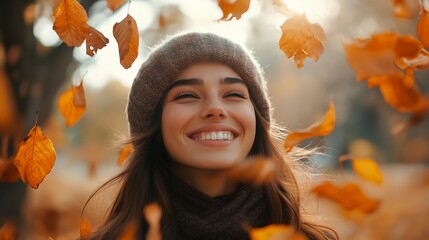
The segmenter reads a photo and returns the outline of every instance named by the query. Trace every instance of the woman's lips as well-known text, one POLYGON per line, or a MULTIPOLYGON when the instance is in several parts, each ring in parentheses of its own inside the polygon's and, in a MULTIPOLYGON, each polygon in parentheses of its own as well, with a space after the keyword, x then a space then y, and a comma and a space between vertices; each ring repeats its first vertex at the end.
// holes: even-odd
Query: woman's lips
POLYGON ((190 136, 193 140, 202 141, 219 141, 224 140, 228 141, 233 139, 236 136, 230 131, 203 131, 201 132, 195 133, 190 136))

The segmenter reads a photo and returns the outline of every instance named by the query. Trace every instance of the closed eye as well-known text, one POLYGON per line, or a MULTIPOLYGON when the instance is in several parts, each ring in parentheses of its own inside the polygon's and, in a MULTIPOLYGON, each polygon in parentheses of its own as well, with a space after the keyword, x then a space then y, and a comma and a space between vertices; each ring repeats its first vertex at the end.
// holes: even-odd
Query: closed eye
POLYGON ((185 91, 187 92, 180 92, 174 96, 173 100, 178 100, 182 99, 191 98, 200 99, 200 97, 196 94, 193 92, 185 91))
POLYGON ((236 97, 244 99, 247 99, 247 95, 244 93, 240 91, 234 90, 235 91, 231 91, 225 94, 224 97, 236 97))

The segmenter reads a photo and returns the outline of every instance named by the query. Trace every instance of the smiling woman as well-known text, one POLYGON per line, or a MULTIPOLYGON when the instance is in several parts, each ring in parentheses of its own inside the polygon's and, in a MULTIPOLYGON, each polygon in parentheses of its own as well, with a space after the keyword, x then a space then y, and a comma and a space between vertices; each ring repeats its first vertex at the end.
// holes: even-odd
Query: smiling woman
POLYGON ((150 228, 150 221, 145 219, 140 212, 152 202, 158 202, 163 213, 160 230, 163 239, 249 239, 249 228, 258 228, 273 224, 289 224, 308 239, 335 239, 336 233, 328 228, 308 221, 301 213, 302 206, 300 202, 299 189, 295 175, 300 173, 295 166, 297 161, 286 154, 282 146, 285 131, 271 119, 272 111, 266 88, 266 82, 259 65, 245 47, 213 34, 207 33, 189 33, 174 36, 155 48, 148 58, 142 65, 130 91, 127 109, 130 135, 128 142, 132 143, 135 149, 123 171, 103 186, 120 182, 119 191, 105 220, 92 235, 90 239, 117 239, 125 230, 130 222, 137 222, 137 240, 154 233, 150 228), (270 161, 277 169, 267 183, 258 187, 230 180, 226 173, 238 164, 249 162, 250 157, 262 156, 263 161, 270 161))

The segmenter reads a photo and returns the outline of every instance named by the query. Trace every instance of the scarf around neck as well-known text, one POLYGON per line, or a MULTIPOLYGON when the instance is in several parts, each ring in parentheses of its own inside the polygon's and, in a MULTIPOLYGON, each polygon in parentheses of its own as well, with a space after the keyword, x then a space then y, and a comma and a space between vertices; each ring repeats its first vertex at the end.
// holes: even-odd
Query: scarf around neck
POLYGON ((243 185, 235 192, 228 195, 213 197, 207 195, 188 185, 175 177, 174 181, 170 181, 168 188, 172 210, 172 215, 171 219, 174 231, 170 231, 169 237, 163 239, 249 239, 249 234, 247 229, 265 226, 269 223, 269 211, 264 192, 261 188, 257 188, 247 185, 243 185))

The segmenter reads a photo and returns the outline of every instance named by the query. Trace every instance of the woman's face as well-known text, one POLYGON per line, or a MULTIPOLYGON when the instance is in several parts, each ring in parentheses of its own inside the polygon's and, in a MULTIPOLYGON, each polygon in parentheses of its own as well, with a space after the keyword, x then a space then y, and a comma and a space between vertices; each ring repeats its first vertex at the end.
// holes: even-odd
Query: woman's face
POLYGON ((167 151, 175 162, 188 167, 200 169, 226 169, 245 159, 251 150, 255 138, 256 124, 255 111, 249 96, 248 90, 244 82, 236 72, 226 65, 214 63, 199 63, 186 68, 177 78, 165 98, 162 114, 162 136, 167 151))

